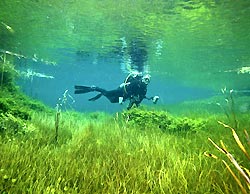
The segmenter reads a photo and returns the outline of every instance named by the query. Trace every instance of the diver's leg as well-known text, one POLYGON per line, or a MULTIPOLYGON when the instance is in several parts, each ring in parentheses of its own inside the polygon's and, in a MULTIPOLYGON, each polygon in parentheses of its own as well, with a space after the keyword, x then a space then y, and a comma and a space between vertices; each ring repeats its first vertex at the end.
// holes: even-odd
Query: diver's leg
POLYGON ((114 90, 107 91, 104 93, 102 94, 107 98, 108 98, 111 103, 119 103, 119 99, 123 98, 122 99, 123 102, 124 100, 124 90, 122 88, 118 88, 114 90))
POLYGON ((89 99, 89 101, 94 101, 98 99, 102 96, 102 93, 101 93, 97 95, 96 96, 89 99))
POLYGON ((136 102, 134 98, 132 97, 131 96, 129 103, 127 107, 127 110, 131 109, 136 102))
POLYGON ((119 97, 123 97, 123 89, 118 88, 118 89, 108 91, 102 88, 96 87, 95 87, 93 91, 96 91, 101 93, 99 94, 94 97, 89 99, 89 101, 94 101, 98 99, 103 95, 104 96, 112 103, 118 103, 119 101, 119 97))
POLYGON ((101 92, 99 94, 94 97, 90 98, 89 101, 94 101, 98 99, 103 95, 106 96, 106 95, 108 91, 102 88, 101 88, 94 86, 93 90, 94 89, 93 91, 101 92))
POLYGON ((95 86, 94 91, 95 91, 99 92, 103 94, 105 97, 105 95, 108 91, 102 88, 96 87, 95 86))

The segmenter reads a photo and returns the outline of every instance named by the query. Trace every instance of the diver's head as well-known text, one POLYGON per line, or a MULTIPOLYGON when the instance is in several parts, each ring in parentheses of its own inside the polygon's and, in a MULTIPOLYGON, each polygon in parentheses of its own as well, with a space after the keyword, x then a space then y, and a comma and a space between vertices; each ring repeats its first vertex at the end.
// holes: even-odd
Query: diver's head
POLYGON ((150 83, 150 77, 152 77, 148 74, 145 74, 142 78, 142 82, 147 85, 150 83))

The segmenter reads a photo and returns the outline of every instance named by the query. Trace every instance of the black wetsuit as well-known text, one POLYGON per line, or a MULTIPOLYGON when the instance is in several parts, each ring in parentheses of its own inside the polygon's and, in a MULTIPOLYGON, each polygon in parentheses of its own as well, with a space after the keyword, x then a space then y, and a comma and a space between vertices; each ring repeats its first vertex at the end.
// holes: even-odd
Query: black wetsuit
POLYGON ((124 89, 124 98, 130 100, 129 104, 127 108, 129 109, 135 104, 136 106, 140 106, 139 105, 144 98, 148 98, 146 97, 147 89, 147 84, 143 83, 142 80, 142 76, 137 75, 136 77, 130 76, 127 81, 127 83, 129 83, 124 89))
POLYGON ((148 98, 146 97, 147 89, 147 84, 145 84, 142 80, 142 76, 140 75, 129 75, 121 86, 116 89, 112 90, 105 90, 105 89, 94 86, 90 87, 82 86, 75 86, 75 94, 78 94, 96 91, 101 93, 88 100, 90 101, 94 101, 100 98, 102 95, 106 97, 112 103, 119 103, 119 98, 123 97, 122 98, 122 102, 125 102, 126 100, 130 100, 130 102, 127 108, 130 109, 134 104, 139 107, 139 105, 144 98, 148 98))

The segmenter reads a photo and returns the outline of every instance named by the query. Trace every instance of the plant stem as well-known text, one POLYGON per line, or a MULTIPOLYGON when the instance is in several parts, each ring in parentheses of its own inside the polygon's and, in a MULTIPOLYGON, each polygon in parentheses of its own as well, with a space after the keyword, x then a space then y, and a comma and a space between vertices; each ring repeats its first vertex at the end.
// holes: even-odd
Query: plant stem
POLYGON ((57 144, 58 138, 58 133, 59 125, 60 111, 58 111, 56 112, 55 121, 55 141, 57 144))
POLYGON ((1 88, 3 85, 4 71, 4 67, 6 60, 6 55, 4 52, 3 59, 3 64, 2 68, 1 81, 1 88))

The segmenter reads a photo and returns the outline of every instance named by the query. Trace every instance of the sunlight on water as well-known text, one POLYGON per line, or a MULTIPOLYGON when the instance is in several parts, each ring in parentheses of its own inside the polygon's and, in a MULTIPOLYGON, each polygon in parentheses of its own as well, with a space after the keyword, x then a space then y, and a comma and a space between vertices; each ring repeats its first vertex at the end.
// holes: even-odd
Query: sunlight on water
POLYGON ((218 89, 225 86, 241 89, 248 89, 249 75, 236 73, 239 68, 250 66, 250 53, 249 49, 250 43, 250 1, 236 1, 193 1, 189 0, 149 1, 142 0, 136 1, 127 0, 123 1, 115 1, 111 0, 101 1, 94 0, 62 1, 28 0, 20 1, 14 0, 10 1, 2 0, 0 4, 0 19, 1 49, 21 54, 31 58, 35 56, 44 60, 53 61, 60 65, 62 62, 73 63, 76 55, 83 57, 93 56, 107 58, 121 59, 122 41, 124 36, 130 48, 134 40, 140 40, 142 46, 147 53, 147 62, 153 75, 165 78, 177 79, 184 84, 209 87, 218 89), (8 30, 7 25, 13 29, 13 34, 8 30))

